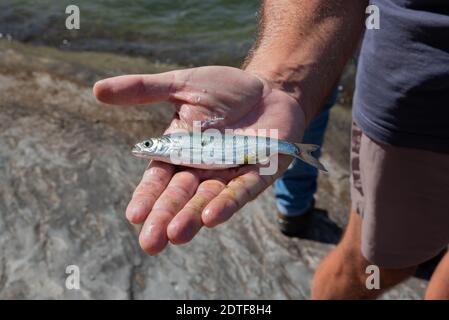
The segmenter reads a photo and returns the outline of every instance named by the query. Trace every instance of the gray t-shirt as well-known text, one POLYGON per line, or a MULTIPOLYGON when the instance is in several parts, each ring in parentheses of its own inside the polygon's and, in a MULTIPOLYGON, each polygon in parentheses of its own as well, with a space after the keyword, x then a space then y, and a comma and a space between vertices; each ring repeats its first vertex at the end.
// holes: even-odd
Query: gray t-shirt
POLYGON ((360 56, 353 108, 353 118, 365 134, 376 141, 399 146, 449 153, 449 0, 379 0, 371 2, 380 8, 380 30, 366 30, 360 56))

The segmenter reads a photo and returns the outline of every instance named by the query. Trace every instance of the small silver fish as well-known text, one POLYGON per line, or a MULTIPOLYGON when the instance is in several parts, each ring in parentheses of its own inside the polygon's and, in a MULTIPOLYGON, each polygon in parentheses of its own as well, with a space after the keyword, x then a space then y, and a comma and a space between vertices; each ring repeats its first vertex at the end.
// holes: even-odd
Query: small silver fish
POLYGON ((201 133, 175 133, 145 140, 136 144, 132 150, 133 156, 196 168, 213 170, 224 169, 250 164, 267 164, 273 156, 277 154, 288 155, 297 158, 322 171, 328 172, 325 168, 312 154, 312 152, 318 150, 320 146, 308 144, 291 143, 286 141, 260 136, 220 134, 203 132, 201 133))

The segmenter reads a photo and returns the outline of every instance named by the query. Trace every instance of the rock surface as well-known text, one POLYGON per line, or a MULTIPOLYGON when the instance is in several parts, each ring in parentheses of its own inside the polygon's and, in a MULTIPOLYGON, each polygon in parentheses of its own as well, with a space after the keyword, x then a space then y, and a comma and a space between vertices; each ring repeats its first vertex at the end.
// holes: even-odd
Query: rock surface
MULTIPOLYGON (((191 243, 178 247, 172 246, 158 256, 146 256, 139 248, 136 235, 138 230, 128 224, 124 217, 126 204, 147 163, 130 156, 130 145, 142 137, 160 133, 170 118, 172 109, 165 105, 123 108, 100 105, 92 98, 91 87, 93 81, 103 76, 133 71, 133 63, 121 57, 95 56, 101 63, 109 62, 111 74, 95 69, 89 56, 69 53, 62 58, 58 51, 33 48, 1 41, 0 49, 0 299, 74 299, 167 299, 171 298, 274 299, 308 299, 313 271, 332 246, 309 241, 292 240, 281 235, 274 224, 275 207, 271 189, 244 208, 227 223, 213 230, 203 229, 191 243), (68 265, 76 265, 80 268, 81 290, 68 290, 65 285, 68 265)), ((332 217, 342 226, 346 223, 348 208, 348 142, 350 122, 347 109, 335 108, 327 136, 324 159, 332 174, 320 178, 319 205, 329 210, 332 217)), ((413 279, 386 294, 385 298, 420 299, 426 282, 413 279)), ((149 65, 141 69, 147 72, 159 71, 167 67, 149 65)))

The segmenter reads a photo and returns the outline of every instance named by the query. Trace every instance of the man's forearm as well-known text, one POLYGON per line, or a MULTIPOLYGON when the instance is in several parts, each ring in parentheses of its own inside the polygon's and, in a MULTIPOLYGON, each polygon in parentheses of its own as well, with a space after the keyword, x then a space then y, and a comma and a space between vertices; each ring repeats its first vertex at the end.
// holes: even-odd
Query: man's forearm
POLYGON ((245 69, 273 82, 294 97, 300 104, 304 111, 307 123, 311 121, 334 87, 346 63, 353 53, 359 41, 364 25, 364 15, 368 1, 360 0, 310 0, 306 1, 294 0, 265 0, 262 9, 258 38, 245 63, 245 69))

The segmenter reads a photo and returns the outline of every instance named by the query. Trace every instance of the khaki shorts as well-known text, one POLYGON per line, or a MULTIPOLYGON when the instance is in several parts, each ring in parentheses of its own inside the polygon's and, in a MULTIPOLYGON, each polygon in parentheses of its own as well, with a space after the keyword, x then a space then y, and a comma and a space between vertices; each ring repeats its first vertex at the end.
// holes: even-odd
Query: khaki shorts
POLYGON ((435 256, 449 244, 449 154, 438 153, 415 149, 399 147, 377 143, 368 137, 354 124, 352 136, 351 164, 352 168, 351 185, 352 208, 362 217, 361 240, 362 255, 370 262, 384 268, 403 268, 417 265, 435 256))

